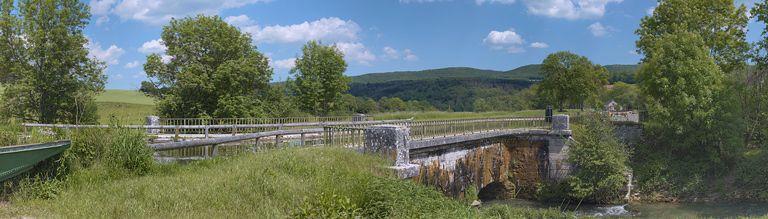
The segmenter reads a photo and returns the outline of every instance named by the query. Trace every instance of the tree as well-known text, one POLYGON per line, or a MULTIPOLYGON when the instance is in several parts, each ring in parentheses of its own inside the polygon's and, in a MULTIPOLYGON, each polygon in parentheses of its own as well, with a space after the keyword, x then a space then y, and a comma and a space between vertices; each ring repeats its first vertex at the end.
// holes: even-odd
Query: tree
POLYGON ((744 66, 749 45, 746 41, 746 28, 748 20, 745 5, 737 6, 733 0, 659 0, 659 4, 655 9, 652 15, 641 19, 640 28, 635 31, 639 38, 637 43, 638 52, 645 55, 644 61, 651 58, 649 51, 662 35, 684 31, 690 32, 701 36, 705 46, 709 49, 709 53, 724 73, 728 74, 744 66))
MULTIPOLYGON (((744 83, 740 91, 743 108, 745 112, 745 118, 747 121, 747 141, 751 143, 766 142, 768 139, 768 29, 762 29, 761 38, 755 43, 752 51, 750 57, 755 65, 755 68, 748 69, 742 72, 741 76, 744 83)), ((768 23, 768 1, 765 1, 756 3, 751 12, 752 16, 762 23, 768 23)))
POLYGON ((159 54, 148 55, 144 68, 150 79, 149 83, 142 83, 142 90, 159 98, 158 108, 162 116, 175 117, 257 117, 265 115, 264 102, 261 98, 269 88, 268 83, 272 75, 272 70, 268 63, 268 59, 253 46, 251 37, 225 22, 220 17, 199 15, 178 20, 172 19, 169 24, 163 27, 162 40, 167 49, 166 54, 171 57, 167 64, 159 54))
POLYGON ((558 107, 562 111, 566 104, 579 104, 583 107, 586 104, 596 104, 597 97, 604 84, 607 84, 607 71, 604 67, 594 64, 585 57, 568 52, 558 52, 549 55, 543 62, 541 69, 544 78, 538 87, 539 95, 544 96, 558 107))
POLYGON ((397 97, 393 97, 389 98, 388 97, 384 97, 379 100, 379 106, 381 107, 381 111, 388 112, 394 112, 403 111, 407 108, 406 102, 397 97))
POLYGON ((86 45, 88 41, 83 32, 90 16, 88 6, 76 0, 21 0, 16 6, 12 0, 3 0, 0 6, 0 70, 0 82, 7 86, 4 92, 3 113, 9 116, 42 123, 96 123, 96 109, 93 96, 103 90, 106 79, 103 73, 105 67, 104 63, 88 57, 86 45))
POLYGON ((343 58, 343 54, 334 46, 326 46, 315 41, 311 41, 302 47, 302 56, 296 60, 296 66, 291 71, 295 78, 293 85, 294 93, 298 96, 301 109, 316 115, 325 115, 341 107, 341 95, 346 92, 349 88, 350 79, 344 75, 347 65, 343 58))
POLYGON ((623 83, 624 82, 618 82, 613 84, 612 88, 606 92, 605 103, 612 100, 616 102, 625 109, 632 110, 640 108, 640 93, 639 89, 636 85, 623 83))
POLYGON ((629 149, 615 138, 614 129, 609 117, 601 114, 592 113, 585 115, 583 122, 575 127, 577 141, 568 149, 568 162, 575 167, 573 172, 567 178, 569 196, 575 199, 585 199, 591 202, 600 203, 611 203, 621 199, 621 193, 627 183, 627 175, 629 171, 629 149))
POLYGON ((734 164, 735 158, 743 147, 743 125, 738 108, 734 103, 732 89, 727 89, 725 76, 716 63, 714 58, 710 56, 710 50, 701 36, 690 31, 661 35, 647 51, 649 56, 642 65, 638 73, 640 89, 647 99, 648 118, 644 123, 644 133, 655 138, 638 148, 641 155, 637 156, 640 167, 638 177, 641 183, 654 186, 669 185, 682 185, 680 190, 697 191, 702 179, 728 172, 726 168, 734 164))

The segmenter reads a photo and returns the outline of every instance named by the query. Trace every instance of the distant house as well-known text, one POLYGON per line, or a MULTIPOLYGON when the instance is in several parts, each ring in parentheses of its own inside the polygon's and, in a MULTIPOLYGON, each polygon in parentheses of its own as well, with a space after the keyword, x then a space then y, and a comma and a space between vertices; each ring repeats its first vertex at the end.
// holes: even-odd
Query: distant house
POLYGON ((612 100, 605 105, 605 110, 609 112, 614 112, 621 111, 621 107, 618 103, 613 100, 612 100))

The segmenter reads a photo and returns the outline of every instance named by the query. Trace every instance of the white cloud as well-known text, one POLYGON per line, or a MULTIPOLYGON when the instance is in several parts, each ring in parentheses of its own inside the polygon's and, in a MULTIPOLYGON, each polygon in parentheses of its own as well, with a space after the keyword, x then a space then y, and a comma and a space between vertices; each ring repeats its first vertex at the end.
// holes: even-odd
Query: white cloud
POLYGON ((600 37, 606 36, 607 35, 609 31, 609 27, 602 25, 599 21, 588 26, 589 31, 591 32, 593 36, 600 37))
POLYGON ((135 20, 155 25, 164 24, 172 18, 179 18, 191 15, 202 14, 217 14, 222 10, 232 8, 236 8, 251 4, 262 2, 268 2, 269 0, 196 0, 192 1, 164 0, 123 0, 111 9, 111 13, 119 17, 124 20, 135 20))
POLYGON ((387 46, 382 49, 382 50, 384 54, 383 56, 385 59, 396 60, 402 59, 406 61, 414 61, 418 60, 418 58, 411 49, 404 49, 402 52, 394 48, 387 46))
POLYGON ((530 47, 533 48, 543 49, 544 48, 548 48, 549 46, 548 44, 541 42, 534 42, 530 44, 530 47))
POLYGON ((163 54, 162 56, 161 54, 161 62, 165 63, 166 64, 170 63, 170 62, 172 58, 172 56, 163 54))
POLYGON ((122 49, 113 44, 104 50, 98 42, 93 42, 89 40, 88 44, 86 45, 88 49, 91 56, 106 63, 110 65, 114 65, 119 63, 119 58, 126 52, 122 49))
POLYGON ((525 42, 523 38, 512 29, 504 31, 491 31, 486 37, 483 41, 486 45, 490 46, 490 48, 496 50, 500 50, 504 49, 511 53, 518 53, 526 51, 522 47, 525 42))
POLYGON ((335 44, 336 48, 338 48, 345 56, 348 60, 355 61, 358 63, 365 65, 369 65, 371 62, 376 60, 376 56, 372 53, 361 43, 357 42, 353 43, 344 42, 340 42, 335 44))
POLYGON ((149 41, 148 41, 142 44, 142 46, 137 50, 140 52, 146 54, 158 53, 159 54, 164 53, 167 49, 162 39, 157 39, 149 41))
POLYGON ((390 59, 399 59, 400 57, 399 51, 391 47, 387 47, 389 46, 382 48, 384 55, 384 57, 390 59))
POLYGON ((576 19, 590 19, 602 17, 605 13, 607 4, 612 3, 619 3, 624 0, 524 0, 529 13, 555 18, 576 19))
POLYGON ((639 55, 637 51, 635 50, 629 50, 628 53, 634 55, 639 55))
POLYGON ((251 25, 255 22, 246 15, 240 15, 238 16, 228 16, 223 20, 231 25, 240 27, 245 26, 251 25))
POLYGON ((280 25, 268 26, 261 28, 257 25, 241 27, 244 31, 251 33, 254 41, 258 42, 277 43, 288 43, 305 42, 311 40, 319 40, 329 42, 345 42, 356 41, 359 37, 358 35, 361 29, 355 21, 341 19, 336 17, 324 18, 314 21, 291 25, 284 26, 280 25))
POLYGON ((512 4, 516 2, 516 0, 475 0, 475 2, 477 5, 481 5, 485 3, 491 4, 495 3, 502 4, 512 4))
POLYGON ((89 4, 89 5, 91 9, 91 13, 95 16, 99 16, 96 20, 96 25, 100 25, 108 21, 109 21, 109 14, 113 5, 116 3, 116 0, 92 0, 89 4))
POLYGON ((295 64, 296 58, 289 58, 287 59, 277 60, 271 61, 271 63, 270 64, 274 67, 272 68, 281 69, 291 69, 295 67, 295 64))
POLYGON ((139 66, 140 66, 140 62, 138 61, 131 61, 133 62, 126 63, 125 68, 135 68, 139 66))
POLYGON ((483 42, 494 45, 503 45, 518 44, 522 44, 524 41, 522 37, 513 30, 515 29, 510 29, 506 31, 491 31, 483 41, 483 42))
POLYGON ((125 79, 124 78, 124 76, 123 75, 118 73, 119 74, 113 75, 115 76, 114 79, 119 80, 125 79))
POLYGON ((404 56, 403 59, 407 61, 417 61, 419 58, 409 49, 405 49, 403 52, 404 56))

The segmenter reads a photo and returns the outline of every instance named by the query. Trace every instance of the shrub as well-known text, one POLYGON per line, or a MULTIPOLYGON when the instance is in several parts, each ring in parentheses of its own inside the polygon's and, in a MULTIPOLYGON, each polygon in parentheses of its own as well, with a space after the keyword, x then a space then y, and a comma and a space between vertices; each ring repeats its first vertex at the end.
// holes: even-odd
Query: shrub
POLYGON ((568 152, 568 160, 574 168, 570 176, 566 179, 567 187, 567 195, 571 198, 599 203, 612 203, 620 199, 621 193, 627 182, 627 175, 630 170, 628 166, 629 154, 627 147, 616 139, 613 127, 608 117, 601 114, 594 113, 585 115, 582 126, 575 126, 577 132, 575 144, 571 145, 568 152))

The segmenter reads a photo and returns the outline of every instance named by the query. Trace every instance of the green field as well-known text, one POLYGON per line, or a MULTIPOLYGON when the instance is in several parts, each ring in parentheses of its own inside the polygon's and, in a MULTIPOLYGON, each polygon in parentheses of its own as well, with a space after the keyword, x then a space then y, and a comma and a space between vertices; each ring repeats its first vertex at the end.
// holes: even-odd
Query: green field
POLYGON ((386 167, 387 162, 375 157, 340 148, 289 148, 239 156, 191 163, 187 165, 165 165, 144 176, 126 176, 110 179, 109 173, 97 167, 78 172, 65 181, 58 194, 48 199, 13 197, 9 203, 0 204, 0 218, 227 218, 452 218, 563 218, 574 216, 555 210, 538 210, 523 208, 515 208, 503 205, 485 206, 479 209, 469 206, 470 200, 457 200, 446 197, 434 189, 406 180, 396 179, 386 167))
POLYGON ((147 105, 154 105, 154 100, 151 98, 136 90, 104 90, 106 91, 96 97, 96 102, 104 102, 125 103, 147 105))
POLYGON ((96 97, 96 101, 98 108, 99 122, 103 124, 108 124, 113 117, 117 119, 117 121, 123 124, 143 124, 145 120, 146 116, 156 114, 153 99, 136 90, 107 90, 96 97))

